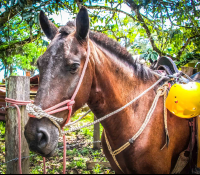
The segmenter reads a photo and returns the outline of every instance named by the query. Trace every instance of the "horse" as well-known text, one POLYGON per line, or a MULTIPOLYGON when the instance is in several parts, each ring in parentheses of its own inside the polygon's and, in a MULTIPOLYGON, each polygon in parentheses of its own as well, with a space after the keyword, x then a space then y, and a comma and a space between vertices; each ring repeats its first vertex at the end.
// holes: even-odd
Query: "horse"
MULTIPOLYGON (((76 18, 76 24, 71 23, 58 29, 47 17, 41 10, 39 18, 42 30, 51 41, 45 53, 39 57, 37 63, 40 74, 39 86, 34 104, 40 107, 44 110, 65 100, 70 99, 78 83, 87 55, 88 48, 90 49, 88 65, 81 85, 75 100, 72 110, 72 114, 86 103, 98 119, 107 114, 112 112, 128 103, 160 79, 147 67, 133 60, 132 56, 127 50, 114 40, 101 33, 90 31, 88 11, 82 6, 76 18)), ((166 140, 163 115, 164 111, 164 102, 163 97, 159 98, 157 106, 147 126, 140 136, 116 157, 119 166, 117 166, 110 152, 106 143, 106 135, 112 150, 116 150, 126 143, 141 127, 156 95, 160 83, 130 106, 101 122, 104 128, 104 131, 101 138, 102 142, 103 151, 113 169, 117 174, 122 173, 135 173, 139 174, 144 173, 160 174, 172 172, 180 153, 188 148, 190 137, 190 129, 188 124, 188 120, 179 118, 168 111, 167 115, 168 121, 167 120, 170 141, 168 146, 161 150, 166 140)), ((29 145, 30 150, 38 153, 45 157, 53 156, 58 143, 59 133, 58 129, 49 119, 44 117, 43 119, 31 118, 30 117, 25 127, 25 136, 29 145)), ((68 110, 57 113, 53 116, 64 119, 60 126, 63 127, 67 119, 68 110)), ((189 171, 188 165, 184 171, 189 171)))

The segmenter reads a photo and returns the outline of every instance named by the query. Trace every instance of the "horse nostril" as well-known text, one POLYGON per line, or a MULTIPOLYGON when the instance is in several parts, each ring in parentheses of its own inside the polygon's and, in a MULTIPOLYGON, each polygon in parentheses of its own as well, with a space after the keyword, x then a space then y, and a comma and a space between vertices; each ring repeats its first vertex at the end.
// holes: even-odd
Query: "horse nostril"
POLYGON ((38 146, 41 150, 42 149, 46 147, 49 143, 50 139, 50 137, 47 131, 43 129, 39 129, 37 134, 38 146))

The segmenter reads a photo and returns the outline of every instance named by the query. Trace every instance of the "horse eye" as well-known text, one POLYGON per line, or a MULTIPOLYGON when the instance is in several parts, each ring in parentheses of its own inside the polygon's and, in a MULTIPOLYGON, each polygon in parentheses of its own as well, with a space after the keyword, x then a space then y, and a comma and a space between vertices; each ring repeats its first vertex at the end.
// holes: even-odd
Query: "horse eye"
POLYGON ((77 63, 75 63, 71 65, 70 68, 70 72, 73 74, 77 72, 80 65, 77 63))

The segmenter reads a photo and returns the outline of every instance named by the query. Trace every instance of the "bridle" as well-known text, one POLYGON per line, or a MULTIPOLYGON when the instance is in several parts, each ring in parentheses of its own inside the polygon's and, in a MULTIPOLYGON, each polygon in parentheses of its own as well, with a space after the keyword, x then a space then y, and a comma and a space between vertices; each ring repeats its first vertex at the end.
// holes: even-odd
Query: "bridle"
MULTIPOLYGON (((42 119, 40 118, 46 117, 50 119, 60 131, 60 135, 62 135, 61 129, 59 124, 56 122, 61 119, 59 119, 50 115, 52 114, 67 110, 69 110, 68 116, 64 125, 62 126, 64 126, 69 122, 72 112, 72 107, 75 102, 74 100, 79 90, 84 77, 89 60, 90 50, 89 42, 88 40, 88 44, 87 55, 86 60, 77 86, 70 100, 66 100, 62 102, 43 111, 42 110, 42 109, 32 104, 28 104, 26 108, 29 112, 29 116, 32 117, 42 119), (39 114, 35 111, 41 111, 42 115, 37 115, 39 114), (65 108, 61 106, 66 105, 65 108)), ((99 122, 117 113, 125 108, 131 104, 142 96, 158 84, 163 80, 169 77, 161 76, 161 78, 149 88, 141 94, 136 98, 121 108, 118 109, 105 116, 100 119, 96 120, 99 122)), ((119 153, 128 147, 131 144, 129 142, 134 142, 131 140, 135 140, 142 133, 149 121, 156 106, 155 104, 150 110, 151 112, 146 118, 145 122, 137 133, 127 143, 119 149, 119 153)), ((66 145, 65 132, 63 131, 63 142, 64 147, 63 162, 63 174, 65 174, 66 162, 66 145)), ((115 155, 112 151, 108 141, 107 139, 106 142, 110 152, 112 155, 115 162, 121 171, 123 172, 123 171, 119 165, 115 157, 115 155)), ((163 91, 162 89, 157 95, 154 101, 155 101, 156 105, 159 97, 160 97, 160 93, 161 95, 163 91)), ((79 128, 75 128, 76 131, 79 128)), ((71 133, 71 130, 67 131, 71 133)), ((44 161, 45 163, 45 157, 44 159, 43 157, 44 161)), ((92 124, 94 123, 90 123, 90 125, 92 124)), ((106 136, 105 131, 104 134, 106 136)), ((45 173, 45 169, 44 167, 44 171, 45 173)))
MULTIPOLYGON (((72 108, 75 103, 75 98, 79 90, 84 77, 89 60, 90 52, 89 40, 88 39, 87 50, 87 54, 83 69, 78 83, 72 96, 70 100, 66 100, 51 107, 43 111, 41 108, 33 104, 33 101, 28 101, 16 100, 8 98, 5 98, 5 101, 13 106, 17 108, 18 118, 18 126, 19 146, 19 159, 18 163, 19 169, 19 173, 22 174, 21 161, 21 114, 18 105, 25 105, 28 112, 29 117, 41 119, 41 118, 46 117, 52 121, 54 125, 58 128, 61 137, 62 133, 61 131, 65 125, 69 122, 72 112, 72 108), (59 123, 60 123, 64 120, 60 118, 57 118, 51 115, 65 110, 69 110, 68 115, 66 120, 64 123, 63 127, 61 128, 59 123)), ((63 174, 65 174, 66 168, 66 141, 65 134, 63 134, 63 143, 64 147, 63 156, 63 174)), ((45 158, 43 157, 44 170, 44 174, 46 174, 45 158)))
POLYGON ((75 103, 75 98, 79 90, 85 74, 89 60, 90 52, 89 40, 87 46, 87 54, 83 69, 78 83, 74 92, 70 100, 66 100, 51 107, 47 109, 46 109, 42 112, 42 109, 37 106, 36 106, 33 104, 29 104, 27 105, 27 109, 29 113, 29 117, 37 118, 42 119, 40 118, 46 117, 50 119, 56 126, 59 130, 61 135, 61 129, 69 122, 72 112, 72 108, 75 103), (70 111, 68 113, 68 114, 67 118, 62 128, 60 128, 60 126, 57 122, 57 121, 61 122, 62 120, 63 119, 58 119, 50 115, 66 110, 70 111), (44 115, 37 114, 39 113, 35 111, 41 111, 42 113, 44 115), (46 112, 47 114, 47 115, 45 114, 46 112))
MULTIPOLYGON (((40 118, 46 117, 50 119, 59 130, 60 135, 61 137, 62 133, 61 131, 65 125, 69 122, 72 112, 72 108, 75 103, 75 98, 79 90, 85 74, 89 60, 90 52, 90 48, 89 41, 88 39, 87 50, 87 54, 83 69, 78 83, 74 92, 70 100, 66 100, 53 106, 49 108, 44 110, 44 111, 40 108, 31 103, 26 106, 27 111, 28 109, 29 117, 37 118, 42 119, 40 118), (67 110, 69 111, 68 114, 67 118, 62 128, 60 127, 59 123, 56 122, 58 121, 62 122, 62 119, 57 118, 53 116, 50 115, 53 114, 67 110), (39 114, 35 111, 39 111, 38 110, 42 112, 39 114), (64 106, 65 105, 67 106, 64 106)), ((63 154, 63 174, 65 174, 66 168, 66 141, 65 134, 63 134, 63 143, 64 147, 63 154)), ((44 174, 46 174, 45 159, 43 156, 44 170, 44 174)))
MULTIPOLYGON (((23 105, 25 105, 30 117, 41 119, 41 118, 45 117, 51 120, 59 130, 60 134, 61 135, 62 135, 61 131, 65 125, 69 122, 72 112, 72 108, 75 103, 75 98, 79 90, 85 74, 89 60, 90 52, 89 39, 88 42, 87 54, 83 69, 78 83, 72 96, 71 99, 67 100, 64 101, 44 110, 44 111, 39 107, 35 105, 30 101, 27 102, 23 105), (65 110, 69 110, 68 115, 66 120, 64 123, 63 127, 61 128, 59 123, 57 122, 62 122, 63 120, 62 118, 58 118, 51 115, 65 110)), ((96 123, 106 119, 111 116, 121 111, 125 108, 127 107, 138 99, 165 79, 169 80, 169 77, 163 76, 160 75, 154 72, 152 72, 156 75, 160 76, 161 78, 155 83, 141 94, 130 102, 118 109, 95 121, 96 123)), ((142 126, 138 132, 129 141, 124 147, 119 149, 120 153, 122 151, 130 145, 129 143, 133 143, 131 142, 136 139, 142 133, 149 121, 154 110, 156 105, 154 105, 151 110, 150 108, 151 113, 147 116, 146 121, 142 126)), ((65 174, 66 164, 66 143, 65 134, 63 134, 63 142, 64 147, 63 162, 63 174, 65 174)), ((11 100, 10 103, 16 105, 20 102, 12 99, 6 99, 7 101, 11 100)), ((162 89, 157 95, 155 99, 157 105, 157 102, 160 95, 158 94, 161 93, 162 95, 162 89)), ((45 168, 45 158, 43 158, 44 166, 44 174, 46 173, 45 168)), ((82 127, 86 127, 93 124, 94 122, 87 125, 82 127)), ((81 128, 79 128, 74 128, 74 130, 77 130, 81 128)), ((113 158, 115 158, 115 155, 113 151, 113 158)), ((70 130, 66 132, 71 132, 71 130, 70 130)), ((67 133, 65 132, 63 131, 63 133, 67 133)), ((116 163, 117 165, 117 161, 115 161, 116 163)), ((121 169, 119 165, 118 167, 121 169)), ((109 151, 112 152, 112 150, 109 151)))
MULTIPOLYGON (((85 74, 88 65, 90 53, 90 49, 89 42, 88 40, 87 54, 83 69, 79 80, 71 99, 67 100, 66 100, 51 107, 43 111, 41 108, 33 104, 32 105, 32 101, 27 101, 27 102, 16 100, 6 98, 6 101, 17 108, 18 112, 18 118, 21 118, 19 117, 20 115, 20 111, 17 105, 25 105, 30 117, 41 119, 41 118, 46 117, 50 119, 55 125, 59 130, 61 136, 62 132, 61 131, 65 125, 69 122, 72 112, 72 108, 75 103, 75 98, 79 90, 85 74), (69 110, 68 115, 66 120, 64 123, 63 127, 61 128, 59 123, 57 122, 61 122, 64 120, 60 118, 57 118, 51 115, 65 110, 69 110)), ((128 142, 118 149, 114 151, 112 149, 110 145, 106 135, 105 130, 104 129, 104 134, 106 138, 106 143, 110 153, 112 156, 119 169, 123 172, 123 171, 117 161, 115 156, 121 152, 133 143, 140 135, 143 132, 147 125, 152 115, 158 101, 159 97, 165 94, 168 86, 165 84, 159 88, 157 92, 157 94, 152 105, 152 106, 147 115, 145 121, 141 127, 138 131, 128 142)), ((86 125, 81 127, 71 129, 66 132, 62 133, 66 133, 74 131, 100 122, 117 113, 121 111, 133 103, 164 80, 170 81, 168 76, 164 76, 160 75, 155 72, 152 71, 152 73, 162 78, 159 79, 159 80, 146 90, 137 97, 122 107, 108 114, 92 123, 86 125)), ((65 174, 66 164, 66 143, 65 134, 63 134, 63 142, 64 147, 63 162, 63 174, 65 174)), ((167 126, 165 126, 166 136, 167 139, 168 133, 167 126)), ((44 166, 44 173, 46 172, 45 169, 45 158, 43 158, 44 166)), ((19 162, 20 172, 21 174, 21 160, 19 162)), ((21 135, 19 138, 19 142, 21 142, 21 135)), ((167 116, 166 113, 164 119, 166 119, 167 116)), ((19 145, 19 149, 20 151, 22 149, 19 145)), ((164 120, 166 125, 167 124, 166 120, 165 120, 164 120)), ((18 123, 20 123, 20 119, 19 119, 18 123)), ((21 152, 19 151, 19 155, 21 154, 21 152)), ((19 157, 19 161, 20 160, 21 158, 20 156, 19 157)), ((19 133, 21 133, 20 130, 19 133)), ((69 125, 71 124, 70 122, 69 125)))

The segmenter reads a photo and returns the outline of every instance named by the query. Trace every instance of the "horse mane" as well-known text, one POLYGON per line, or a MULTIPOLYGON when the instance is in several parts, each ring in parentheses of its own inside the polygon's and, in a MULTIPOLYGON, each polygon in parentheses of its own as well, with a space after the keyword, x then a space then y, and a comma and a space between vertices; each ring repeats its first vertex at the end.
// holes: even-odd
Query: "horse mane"
MULTIPOLYGON (((132 57, 132 55, 128 52, 126 48, 121 46, 118 42, 99 32, 90 31, 89 34, 89 38, 96 43, 96 44, 105 49, 116 56, 118 58, 123 61, 127 63, 133 68, 136 75, 143 80, 145 80, 150 79, 152 74, 150 72, 147 67, 140 63, 132 57)), ((71 30, 75 31, 75 22, 71 21, 69 21, 66 25, 61 27, 59 31, 62 34, 69 34, 73 31, 71 30)))

